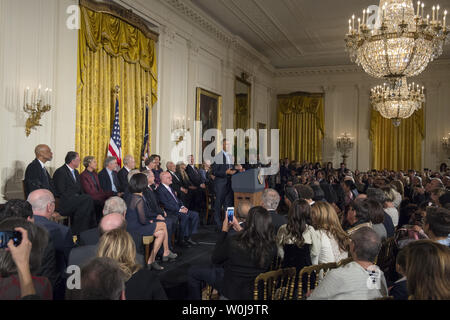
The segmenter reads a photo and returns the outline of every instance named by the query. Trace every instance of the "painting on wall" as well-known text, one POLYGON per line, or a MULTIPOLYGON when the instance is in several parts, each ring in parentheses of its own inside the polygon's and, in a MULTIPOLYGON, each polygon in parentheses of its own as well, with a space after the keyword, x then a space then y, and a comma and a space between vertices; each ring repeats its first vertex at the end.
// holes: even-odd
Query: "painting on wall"
MULTIPOLYGON (((215 129, 222 130, 222 96, 201 88, 197 88, 196 118, 196 121, 202 121, 202 135, 209 129, 215 129)), ((211 141, 204 141, 202 137, 201 150, 197 144, 197 159, 200 159, 200 154, 203 154, 204 148, 213 142, 211 141)), ((217 142, 219 147, 219 142, 217 142)))

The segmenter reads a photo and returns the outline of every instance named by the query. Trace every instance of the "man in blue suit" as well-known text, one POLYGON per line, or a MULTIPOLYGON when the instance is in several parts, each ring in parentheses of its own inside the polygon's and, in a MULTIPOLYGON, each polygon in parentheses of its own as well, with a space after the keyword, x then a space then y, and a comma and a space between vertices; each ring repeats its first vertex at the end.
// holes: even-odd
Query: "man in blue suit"
POLYGON ((101 188, 106 192, 114 192, 115 195, 122 196, 122 191, 120 182, 118 176, 117 169, 118 165, 116 157, 107 157, 105 160, 105 165, 104 169, 99 172, 98 176, 101 188))
POLYGON ((160 202, 169 216, 177 216, 180 220, 181 235, 179 241, 180 244, 186 246, 196 245, 197 243, 192 240, 191 236, 197 232, 199 221, 199 216, 198 212, 192 211, 185 207, 182 201, 177 196, 175 192, 171 187, 172 181, 172 175, 168 172, 164 172, 160 174, 161 183, 156 191, 160 202))
POLYGON ((70 252, 73 247, 73 239, 72 234, 69 228, 61 224, 51 221, 52 214, 54 213, 55 207, 55 200, 53 195, 49 190, 43 189, 33 191, 29 196, 27 200, 31 205, 32 207, 35 224, 45 228, 48 232, 51 238, 55 248, 57 266, 58 272, 65 272, 70 252))
POLYGON ((234 200, 234 196, 231 185, 231 177, 238 172, 234 166, 231 152, 231 146, 229 140, 223 139, 223 150, 216 155, 212 169, 212 173, 215 177, 214 182, 214 188, 216 196, 214 207, 214 219, 217 229, 221 230, 223 220, 221 216, 222 206, 226 207, 233 207, 234 200))

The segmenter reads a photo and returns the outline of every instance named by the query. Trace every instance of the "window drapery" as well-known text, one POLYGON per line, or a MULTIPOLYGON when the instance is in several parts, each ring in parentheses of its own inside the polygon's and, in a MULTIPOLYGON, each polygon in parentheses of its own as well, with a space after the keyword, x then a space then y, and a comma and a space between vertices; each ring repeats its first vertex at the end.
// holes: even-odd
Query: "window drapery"
MULTIPOLYGON (((139 29, 109 14, 96 12, 81 6, 81 27, 79 31, 78 56, 76 137, 76 150, 82 158, 89 155, 94 156, 101 167, 106 156, 111 134, 111 129, 114 118, 114 108, 115 102, 114 87, 120 86, 119 102, 122 145, 122 155, 132 154, 139 164, 140 155, 144 136, 145 108, 146 99, 148 95, 148 104, 151 109, 157 99, 157 67, 155 51, 155 41, 146 37, 139 29)), ((151 111, 149 117, 149 135, 151 135, 151 111)))
POLYGON ((402 119, 399 127, 393 127, 392 120, 383 118, 380 113, 372 109, 371 114, 370 140, 372 141, 372 165, 373 169, 382 170, 386 169, 395 171, 412 169, 417 170, 421 170, 422 164, 422 142, 425 136, 424 107, 414 113, 409 119, 402 119))
POLYGON ((280 131, 280 157, 293 160, 313 162, 322 162, 322 146, 324 135, 324 94, 294 93, 289 95, 284 95, 278 96, 278 127, 280 131))

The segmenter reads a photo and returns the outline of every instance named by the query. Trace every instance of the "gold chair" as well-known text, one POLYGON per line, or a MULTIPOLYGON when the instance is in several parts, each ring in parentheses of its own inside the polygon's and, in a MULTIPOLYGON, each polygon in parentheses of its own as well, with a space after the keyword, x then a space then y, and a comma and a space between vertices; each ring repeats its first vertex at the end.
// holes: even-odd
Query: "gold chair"
POLYGON ((263 300, 293 300, 294 287, 296 274, 296 267, 281 269, 264 273, 257 276, 254 283, 254 300, 260 300, 260 282, 263 282, 263 300))
POLYGON ((279 258, 278 254, 274 259, 270 268, 270 272, 271 271, 277 270, 282 268, 281 267, 282 260, 280 256, 279 258))
POLYGON ((145 249, 145 262, 147 265, 150 255, 150 246, 153 242, 154 240, 154 236, 144 236, 143 238, 143 242, 145 249))
POLYGON ((320 273, 323 272, 323 278, 329 270, 337 268, 337 263, 325 263, 327 264, 322 264, 305 267, 301 269, 298 275, 298 285, 297 296, 299 301, 305 298, 303 295, 303 278, 306 274, 307 278, 307 285, 306 292, 308 292, 312 289, 316 288, 318 286, 320 279, 320 273), (314 282, 314 286, 312 288, 312 279, 314 282), (314 277, 312 278, 312 274, 314 277))
POLYGON ((376 264, 384 271, 388 268, 390 267, 393 263, 395 268, 395 257, 394 253, 395 245, 395 241, 394 237, 392 237, 385 239, 382 243, 382 245, 379 253, 376 260, 375 259, 375 264, 376 264))
POLYGON ((335 264, 337 265, 336 267, 338 268, 343 266, 353 261, 353 258, 352 257, 348 257, 348 258, 341 260, 335 264))

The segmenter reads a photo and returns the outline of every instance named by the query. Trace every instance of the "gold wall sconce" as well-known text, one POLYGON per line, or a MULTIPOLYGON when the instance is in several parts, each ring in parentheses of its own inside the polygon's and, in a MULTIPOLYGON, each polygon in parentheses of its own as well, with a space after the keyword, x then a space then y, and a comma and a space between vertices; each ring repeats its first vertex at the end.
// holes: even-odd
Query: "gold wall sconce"
POLYGON ((31 133, 31 129, 36 129, 36 127, 41 126, 40 122, 42 115, 51 110, 52 106, 51 107, 52 93, 52 89, 46 88, 43 93, 41 89, 41 85, 39 85, 38 89, 31 91, 29 87, 26 88, 25 93, 24 105, 23 109, 25 113, 29 115, 26 124, 25 132, 27 137, 29 137, 31 133))

